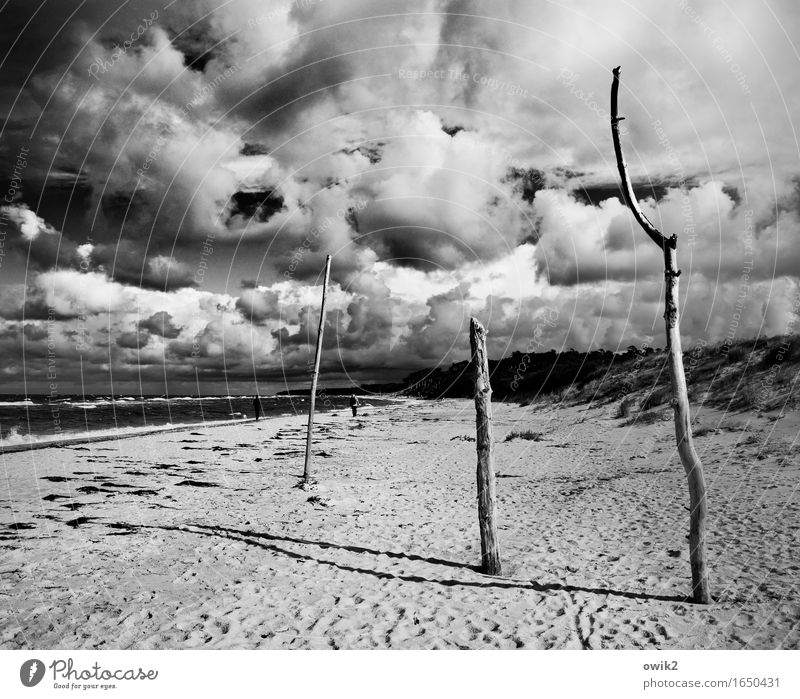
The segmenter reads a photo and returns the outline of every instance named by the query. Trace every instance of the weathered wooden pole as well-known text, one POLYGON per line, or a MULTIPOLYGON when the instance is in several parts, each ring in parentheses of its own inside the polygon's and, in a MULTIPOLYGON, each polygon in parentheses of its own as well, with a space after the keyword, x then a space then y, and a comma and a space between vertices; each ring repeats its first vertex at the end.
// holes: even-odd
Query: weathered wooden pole
POLYGON ((501 567, 498 545, 495 477, 493 460, 494 446, 491 404, 491 391, 485 329, 474 317, 470 320, 470 339, 474 377, 476 418, 477 478, 477 492, 478 510, 481 544, 481 568, 484 573, 491 575, 501 575, 501 567))
POLYGON ((313 481, 311 470, 311 454, 312 436, 316 394, 322 348, 325 314, 326 293, 329 281, 331 262, 331 258, 329 254, 326 259, 319 324, 314 367, 311 387, 309 411, 303 480, 303 484, 310 485, 313 481))
POLYGON ((650 222, 640 209, 629 177, 622 150, 618 124, 624 117, 618 117, 618 92, 621 67, 613 69, 611 93, 611 128, 616 160, 622 185, 625 202, 644 231, 663 250, 665 270, 665 313, 666 335, 672 391, 675 429, 678 452, 687 477, 690 497, 690 533, 689 540, 692 577, 693 600, 698 603, 708 604, 712 602, 709 586, 706 545, 706 528, 707 506, 706 489, 702 464, 693 445, 688 394, 683 363, 678 310, 678 279, 680 272, 677 267, 677 236, 666 237, 650 222))

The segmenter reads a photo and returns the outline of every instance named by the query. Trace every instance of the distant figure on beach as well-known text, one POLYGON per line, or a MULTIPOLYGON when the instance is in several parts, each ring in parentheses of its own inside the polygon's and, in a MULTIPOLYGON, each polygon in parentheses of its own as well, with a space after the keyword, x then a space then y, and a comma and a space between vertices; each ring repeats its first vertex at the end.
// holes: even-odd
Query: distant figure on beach
POLYGON ((262 411, 262 407, 260 401, 260 397, 256 395, 253 401, 253 405, 255 416, 255 420, 258 421, 262 411))
POLYGON ((360 404, 355 394, 351 394, 350 401, 350 406, 352 410, 352 417, 356 417, 357 413, 357 409, 360 404))

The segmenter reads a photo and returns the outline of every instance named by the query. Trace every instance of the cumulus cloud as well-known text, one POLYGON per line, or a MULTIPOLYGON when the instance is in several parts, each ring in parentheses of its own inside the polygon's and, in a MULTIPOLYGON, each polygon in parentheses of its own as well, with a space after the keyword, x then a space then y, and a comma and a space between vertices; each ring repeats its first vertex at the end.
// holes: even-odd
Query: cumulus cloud
POLYGON ((175 325, 171 315, 163 310, 139 322, 138 326, 140 330, 145 330, 152 334, 165 338, 172 339, 177 338, 180 334, 181 328, 175 325))
POLYGON ((249 318, 252 322, 258 322, 266 319, 279 317, 279 312, 278 303, 279 297, 276 292, 269 290, 260 291, 253 288, 243 290, 235 305, 245 318, 249 318))
MULTIPOLYGON (((796 273, 800 267, 797 249, 800 239, 797 208, 789 197, 785 208, 773 220, 763 207, 736 201, 720 181, 709 181, 690 189, 669 188, 657 204, 651 199, 641 202, 644 213, 667 235, 677 235, 679 266, 688 272, 701 274, 709 280, 730 281, 746 273, 750 279, 765 280, 796 273)), ((652 278, 663 274, 662 252, 642 232, 627 209, 617 198, 606 199, 597 206, 587 205, 575 199, 566 190, 543 190, 536 193, 534 204, 534 217, 541 237, 535 255, 537 267, 553 284, 565 285, 601 281, 623 281, 652 278)), ((782 183, 782 190, 789 186, 782 183)))
POLYGON ((150 338, 149 334, 146 332, 122 332, 116 339, 116 344, 123 348, 132 349, 139 349, 147 345, 150 338))
POLYGON ((21 237, 25 242, 30 243, 34 241, 42 235, 59 235, 57 231, 34 212, 29 209, 26 204, 19 205, 5 206, 0 207, 0 215, 11 223, 18 231, 21 237))

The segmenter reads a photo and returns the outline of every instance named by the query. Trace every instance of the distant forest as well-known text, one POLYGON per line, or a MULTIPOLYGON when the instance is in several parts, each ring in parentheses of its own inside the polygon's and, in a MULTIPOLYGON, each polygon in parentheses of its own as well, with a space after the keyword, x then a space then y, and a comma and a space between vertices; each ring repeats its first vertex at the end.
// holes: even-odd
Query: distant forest
MULTIPOLYGON (((491 383, 494 399, 528 404, 539 401, 566 400, 570 402, 612 402, 638 393, 645 408, 652 408, 669 402, 669 375, 666 350, 657 348, 630 346, 622 353, 600 350, 584 353, 576 351, 529 353, 516 352, 500 360, 490 360, 491 383)), ((800 336, 793 335, 713 344, 702 343, 684 347, 684 364, 691 398, 731 409, 753 409, 767 411, 784 407, 798 407, 798 382, 800 375, 800 336)), ((416 371, 397 384, 366 384, 356 388, 324 389, 330 395, 355 393, 359 395, 392 394, 429 399, 473 397, 473 390, 469 362, 465 360, 443 368, 416 371)), ((308 390, 283 393, 308 394, 308 390)))

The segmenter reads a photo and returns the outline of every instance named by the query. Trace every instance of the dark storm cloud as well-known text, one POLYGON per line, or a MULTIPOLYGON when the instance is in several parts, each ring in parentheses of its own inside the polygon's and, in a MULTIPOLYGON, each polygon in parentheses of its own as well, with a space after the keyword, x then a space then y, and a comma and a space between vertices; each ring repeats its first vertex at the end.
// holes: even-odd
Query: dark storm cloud
MULTIPOLYGON (((81 245, 90 236, 98 246, 122 239, 146 239, 155 257, 172 248, 176 231, 188 237, 201 234, 197 224, 212 220, 236 187, 235 177, 216 166, 220 154, 240 148, 238 138, 223 128, 209 127, 206 118, 216 109, 212 95, 228 72, 207 64, 200 72, 195 54, 209 25, 195 22, 201 8, 173 4, 167 13, 162 3, 147 2, 113 3, 91 1, 51 3, 46 10, 47 22, 36 20, 36 5, 12 2, 11 12, 33 21, 24 28, 2 24, 4 33, 21 32, 7 65, 29 68, 38 60, 30 80, 11 69, 0 73, 0 83, 18 97, 10 115, 12 122, 2 140, 3 154, 9 157, 24 145, 30 152, 24 182, 25 201, 32 206, 32 193, 41 192, 46 200, 54 200, 56 189, 65 190, 63 175, 76 174, 74 184, 83 194, 64 203, 64 236, 81 245), (72 12, 72 17, 56 36, 47 34, 72 12), (35 47, 45 46, 52 37, 53 44, 40 57, 35 47), (13 127, 18 121, 37 127, 29 131, 13 127), (50 59, 51 54, 60 57, 56 66, 50 59), (186 67, 187 53, 194 68, 186 67)), ((60 212, 47 201, 36 209, 56 217, 60 212)))
POLYGON ((132 240, 120 240, 115 244, 79 244, 55 229, 23 204, 11 206, 0 207, 0 231, 5 233, 3 243, 4 253, 24 261, 29 272, 53 269, 70 269, 86 271, 102 270, 115 280, 143 288, 170 290, 195 285, 195 269, 167 255, 142 255, 142 249, 132 240))
POLYGON ((288 16, 284 17, 274 9, 248 0, 238 0, 232 4, 230 10, 239 14, 240 21, 236 22, 220 19, 219 31, 235 30, 237 46, 228 46, 232 56, 243 50, 255 58, 246 66, 244 80, 224 86, 224 97, 228 103, 237 105, 237 112, 252 121, 263 120, 263 127, 279 132, 292 125, 299 113, 313 110, 318 103, 346 99, 341 85, 366 75, 381 73, 380 68, 400 62, 404 50, 391 48, 390 37, 395 36, 405 23, 402 16, 371 19, 372 15, 386 15, 382 9, 369 3, 352 1, 291 3, 288 16), (286 41, 297 34, 303 38, 293 41, 286 41))
POLYGON ((269 319, 277 319, 281 317, 281 307, 279 301, 279 296, 276 292, 269 290, 260 290, 251 287, 243 289, 235 304, 236 308, 246 320, 256 323, 269 319))
POLYGON ((443 124, 442 129, 446 134, 450 136, 454 136, 458 133, 465 130, 465 127, 458 125, 453 125, 443 124))
POLYGON ((510 167, 508 171, 506 178, 509 181, 514 183, 514 190, 527 204, 532 204, 536 193, 547 186, 547 177, 546 173, 535 168, 530 168, 510 167))
POLYGON ((229 213, 229 220, 238 217, 259 222, 265 222, 276 213, 285 209, 283 198, 277 193, 270 191, 236 191, 232 198, 229 213))
POLYGON ((441 294, 431 297, 427 302, 428 311, 425 316, 412 322, 404 345, 412 355, 428 361, 441 361, 454 351, 464 350, 466 338, 465 331, 469 326, 469 307, 468 303, 469 287, 464 283, 441 294))
POLYGON ((35 342, 43 340, 47 338, 47 328, 38 326, 29 323, 25 323, 23 330, 23 334, 28 341, 35 342))
POLYGON ((20 261, 25 261, 25 266, 33 271, 52 268, 57 266, 76 267, 81 263, 76 244, 62 237, 60 233, 23 203, 0 207, 0 233, 3 237, 3 252, 20 261))
MULTIPOLYGON (((618 180, 610 182, 580 185, 572 189, 573 196, 579 201, 586 204, 597 205, 610 198, 615 198, 622 202, 623 198, 618 180)), ((678 188, 682 185, 674 180, 667 179, 660 181, 636 181, 632 182, 633 191, 638 200, 651 199, 658 202, 665 198, 671 189, 678 188)), ((697 179, 693 178, 685 181, 685 187, 692 188, 699 186, 697 179)), ((723 191, 727 194, 735 195, 737 189, 725 187, 723 191)))
POLYGON ((116 344, 122 348, 135 349, 141 348, 148 344, 150 337, 149 332, 125 332, 116 337, 116 344))
POLYGON ((239 152, 242 155, 249 156, 266 155, 269 153, 269 149, 266 145, 258 143, 250 143, 244 142, 239 152))
POLYGON ((140 248, 130 241, 121 241, 116 245, 99 245, 94 247, 91 254, 91 269, 101 269, 113 280, 140 288, 168 291, 196 285, 196 268, 167 255, 155 255, 142 257, 140 248))

